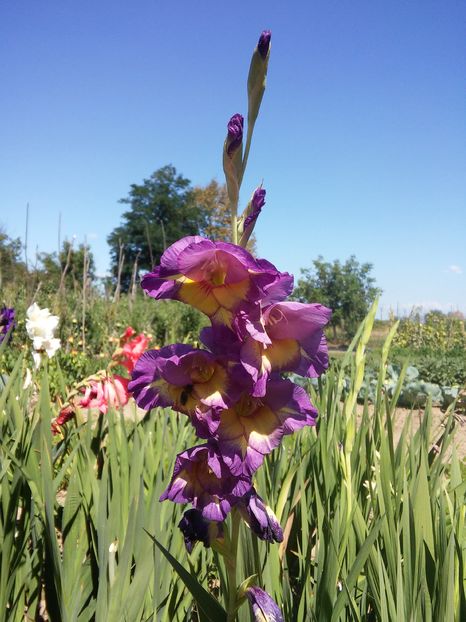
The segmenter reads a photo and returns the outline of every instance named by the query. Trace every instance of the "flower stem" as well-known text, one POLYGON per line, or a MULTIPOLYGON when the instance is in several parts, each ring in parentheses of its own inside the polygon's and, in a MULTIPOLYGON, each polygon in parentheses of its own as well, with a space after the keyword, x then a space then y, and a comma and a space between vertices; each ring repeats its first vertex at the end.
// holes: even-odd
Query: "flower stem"
POLYGON ((236 614, 237 608, 236 604, 237 598, 236 568, 237 562, 237 552, 239 536, 240 522, 241 518, 239 513, 234 508, 232 511, 232 520, 230 546, 229 556, 225 560, 228 579, 228 599, 227 622, 234 622, 236 619, 236 614))
POLYGON ((232 236, 232 243, 234 244, 238 244, 237 222, 237 216, 236 207, 235 211, 232 210, 231 222, 232 236))

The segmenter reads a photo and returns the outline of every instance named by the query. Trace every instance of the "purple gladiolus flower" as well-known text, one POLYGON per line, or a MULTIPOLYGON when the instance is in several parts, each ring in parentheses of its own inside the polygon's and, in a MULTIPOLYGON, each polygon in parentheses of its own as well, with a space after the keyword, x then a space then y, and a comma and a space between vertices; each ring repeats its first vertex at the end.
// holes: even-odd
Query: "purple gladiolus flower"
POLYGON ((238 506, 242 516, 252 531, 261 539, 270 542, 283 542, 283 532, 277 518, 271 509, 265 505, 264 501, 256 492, 253 487, 238 506))
POLYGON ((251 607, 255 622, 284 622, 284 619, 278 606, 267 592, 256 586, 251 586, 246 591, 246 595, 249 601, 251 607))
POLYGON ((191 503, 193 507, 201 511, 202 515, 205 519, 216 521, 223 521, 231 509, 250 489, 252 485, 250 479, 244 475, 234 476, 227 467, 214 446, 205 444, 187 450, 177 455, 172 479, 169 485, 160 498, 161 501, 169 499, 177 503, 191 503))
POLYGON ((231 117, 228 123, 227 128, 228 133, 227 136, 227 145, 226 149, 229 157, 232 157, 233 153, 239 148, 242 142, 243 136, 244 117, 238 113, 231 117))
POLYGON ((204 518, 199 510, 195 509, 189 509, 184 513, 182 518, 178 525, 183 534, 186 548, 189 554, 191 553, 196 542, 201 541, 207 549, 210 547, 212 541, 218 538, 223 538, 223 528, 221 523, 214 521, 209 521, 204 518))
POLYGON ((14 329, 15 325, 15 312, 14 308, 8 308, 4 306, 0 311, 0 344, 5 338, 10 329, 14 329))
POLYGON ((183 344, 175 344, 156 350, 146 351, 136 362, 128 388, 132 392, 139 407, 149 410, 157 406, 165 407, 170 406, 176 410, 192 416, 197 409, 204 413, 210 408, 226 408, 238 397, 247 379, 240 365, 221 360, 209 352, 183 344))
POLYGON ((270 262, 254 259, 248 251, 231 243, 211 241, 198 236, 190 236, 180 240, 169 247, 161 257, 161 265, 143 277, 141 286, 149 295, 157 299, 176 299, 188 304, 206 314, 213 323, 222 324, 231 327, 236 312, 240 309, 246 309, 255 304, 267 295, 267 288, 283 276, 270 262))
POLYGON ((265 456, 280 444, 282 437, 289 434, 307 425, 315 425, 317 412, 304 389, 287 380, 279 378, 269 378, 266 394, 260 398, 251 397, 250 393, 246 394, 231 408, 221 411, 219 425, 213 436, 217 443, 224 462, 235 476, 245 475, 250 476, 260 467, 265 456))
POLYGON ((332 310, 319 304, 307 304, 295 302, 280 302, 270 305, 261 311, 258 307, 248 314, 238 313, 235 326, 242 337, 242 344, 240 357, 243 364, 253 379, 255 386, 253 395, 262 396, 270 373, 290 371, 308 377, 318 377, 328 368, 328 350, 323 329, 330 319, 332 310))
POLYGON ((260 55, 264 61, 267 56, 269 50, 271 37, 271 30, 264 30, 261 34, 258 43, 257 47, 260 55))

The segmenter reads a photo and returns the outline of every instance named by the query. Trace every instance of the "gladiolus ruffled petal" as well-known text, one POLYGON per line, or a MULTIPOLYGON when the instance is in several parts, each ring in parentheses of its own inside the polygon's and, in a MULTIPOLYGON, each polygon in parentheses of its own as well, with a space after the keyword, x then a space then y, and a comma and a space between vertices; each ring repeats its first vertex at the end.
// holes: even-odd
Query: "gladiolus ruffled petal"
POLYGON ((231 327, 235 313, 240 309, 250 307, 266 296, 268 287, 280 279, 281 275, 273 265, 263 260, 257 260, 246 250, 236 245, 225 242, 215 242, 195 236, 184 238, 167 249, 161 258, 161 265, 143 277, 141 286, 149 295, 157 299, 168 298, 179 300, 194 307, 207 315, 213 322, 231 327))
POLYGON ((234 475, 252 475, 261 465, 265 456, 280 444, 282 437, 308 425, 315 425, 317 412, 304 389, 287 380, 272 377, 267 384, 267 391, 263 397, 256 398, 247 393, 231 408, 221 411, 219 424, 214 436, 224 461, 234 475))
POLYGON ((212 445, 204 444, 187 450, 177 455, 172 479, 169 485, 160 498, 161 501, 169 499, 177 503, 191 503, 193 507, 201 511, 202 515, 205 519, 216 521, 223 521, 231 509, 250 489, 252 485, 250 479, 242 475, 237 477, 232 474, 223 461, 221 456, 212 445))

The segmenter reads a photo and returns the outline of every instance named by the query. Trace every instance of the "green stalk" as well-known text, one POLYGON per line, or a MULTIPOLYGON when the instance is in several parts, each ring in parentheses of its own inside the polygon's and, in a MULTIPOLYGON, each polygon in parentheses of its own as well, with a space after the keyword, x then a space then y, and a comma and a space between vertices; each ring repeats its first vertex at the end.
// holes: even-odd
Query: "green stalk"
POLYGON ((228 597, 227 618, 227 622, 234 622, 236 618, 237 606, 237 579, 236 575, 237 557, 237 552, 239 536, 240 522, 241 518, 239 513, 234 508, 232 511, 232 521, 230 547, 229 555, 225 558, 228 581, 228 597))
POLYGON ((252 138, 255 123, 255 119, 251 120, 248 118, 247 134, 242 163, 242 167, 239 179, 239 187, 241 185, 247 164, 252 138))
POLYGON ((231 216, 232 240, 232 243, 236 245, 238 244, 237 220, 237 205, 233 206, 232 205, 231 216))

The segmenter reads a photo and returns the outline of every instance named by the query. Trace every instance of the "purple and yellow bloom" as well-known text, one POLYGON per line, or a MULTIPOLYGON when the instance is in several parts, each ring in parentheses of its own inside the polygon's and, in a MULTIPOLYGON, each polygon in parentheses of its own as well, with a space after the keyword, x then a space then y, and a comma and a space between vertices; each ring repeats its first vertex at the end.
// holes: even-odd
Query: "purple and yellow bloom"
POLYGON ((234 476, 224 463, 221 456, 213 445, 206 444, 191 448, 177 455, 172 479, 169 485, 160 498, 161 501, 169 499, 177 503, 190 503, 201 512, 204 518, 213 521, 223 521, 231 509, 250 489, 252 485, 250 479, 242 475, 234 476))
POLYGON ((266 505, 261 497, 256 492, 253 487, 250 492, 244 497, 238 507, 243 518, 253 532, 261 539, 270 542, 283 542, 283 531, 276 517, 271 508, 266 505))
POLYGON ((257 586, 251 586, 246 591, 246 595, 249 601, 255 622, 284 622, 283 616, 278 606, 268 593, 257 586))
POLYGON ((183 516, 178 525, 183 534, 185 545, 188 553, 191 553, 196 542, 202 542, 206 548, 209 548, 212 542, 217 539, 223 538, 223 530, 222 523, 215 521, 210 521, 205 519, 200 511, 196 509, 190 509, 184 512, 183 516))
POLYGON ((244 117, 238 113, 231 117, 228 123, 227 128, 227 135, 226 150, 229 157, 232 157, 233 154, 241 145, 243 138, 244 117))
POLYGON ((295 302, 280 302, 271 305, 260 311, 256 308, 254 313, 238 314, 236 325, 237 329, 242 335, 243 342, 240 355, 241 361, 255 383, 253 395, 260 396, 264 394, 268 377, 274 372, 293 372, 306 377, 318 377, 328 368, 328 350, 323 329, 330 319, 332 310, 319 304, 307 304, 295 302))
POLYGON ((271 30, 264 30, 261 34, 257 45, 258 51, 262 59, 265 60, 269 51, 271 38, 271 30))
POLYGON ((234 406, 221 412, 219 424, 214 436, 223 460, 233 474, 237 476, 244 475, 251 476, 261 465, 265 456, 280 444, 282 437, 289 434, 307 425, 315 425, 317 412, 304 389, 287 380, 279 378, 270 378, 267 384, 267 393, 260 398, 252 397, 250 393, 244 394, 234 406))
POLYGON ((10 308, 3 306, 0 311, 0 344, 4 340, 8 332, 15 327, 15 312, 14 308, 10 308))
POLYGON ((267 261, 254 259, 250 253, 241 247, 227 242, 214 242, 198 236, 188 236, 171 245, 161 257, 161 264, 142 278, 142 287, 152 297, 158 299, 175 299, 190 305, 206 314, 213 322, 231 327, 235 313, 242 308, 248 308, 266 296, 267 288, 281 278, 281 273, 267 261))
POLYGON ((132 373, 132 380, 127 387, 133 394, 138 406, 147 410, 157 407, 171 407, 190 416, 198 409, 204 413, 210 408, 226 408, 237 398, 242 387, 241 381, 244 377, 244 372, 238 364, 232 364, 215 356, 206 350, 197 349, 185 344, 173 344, 157 350, 146 351, 137 361, 132 373))

